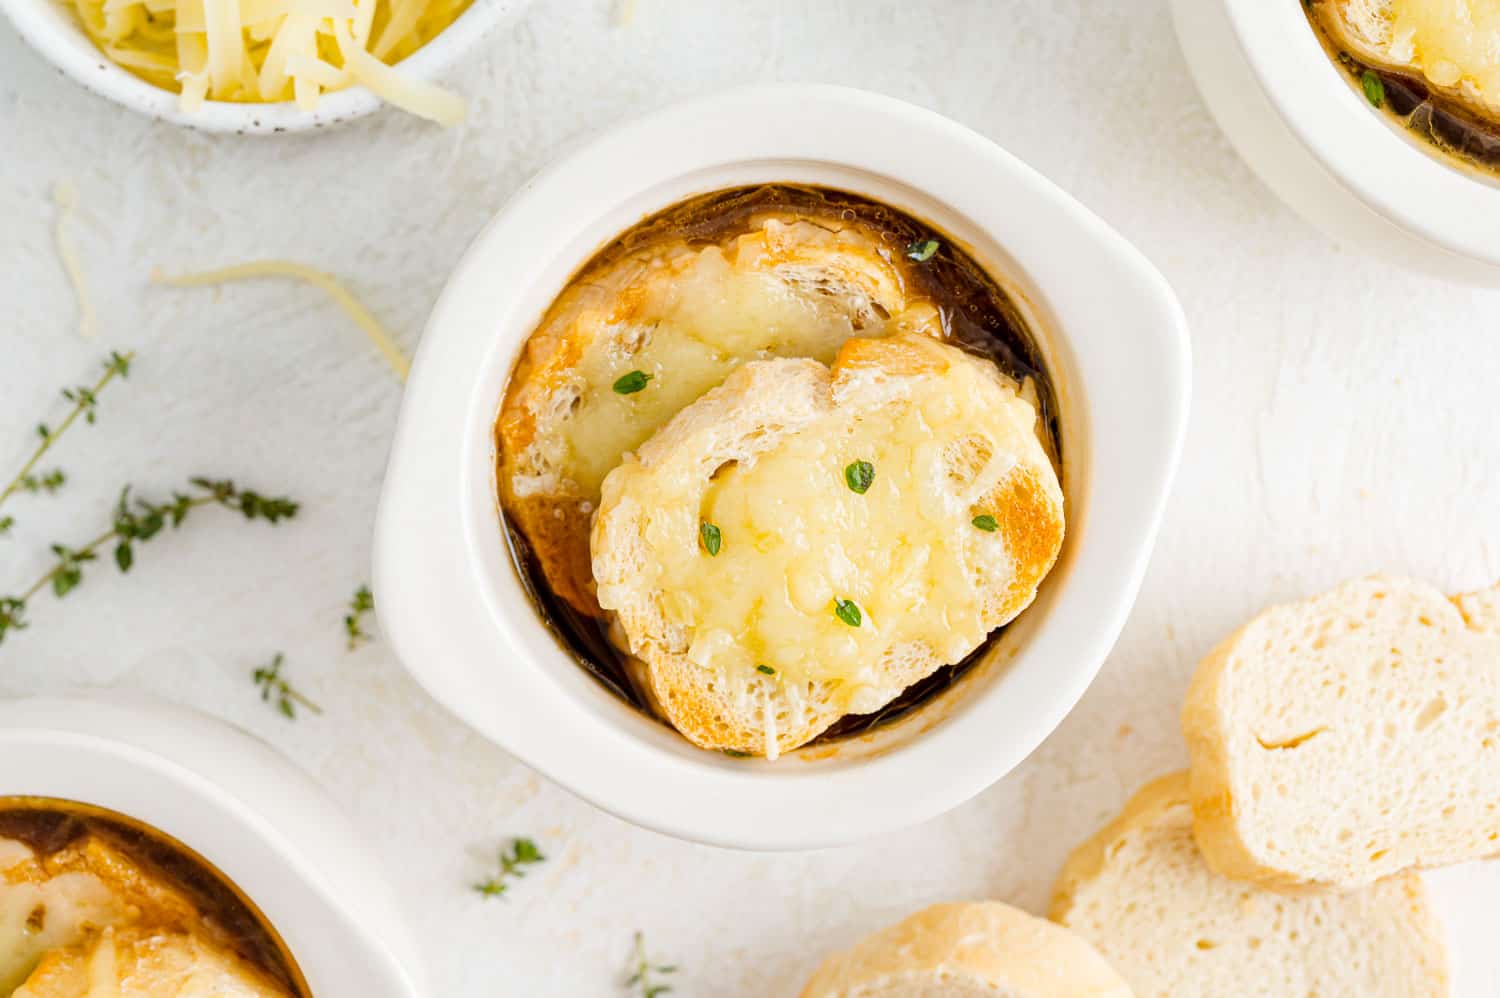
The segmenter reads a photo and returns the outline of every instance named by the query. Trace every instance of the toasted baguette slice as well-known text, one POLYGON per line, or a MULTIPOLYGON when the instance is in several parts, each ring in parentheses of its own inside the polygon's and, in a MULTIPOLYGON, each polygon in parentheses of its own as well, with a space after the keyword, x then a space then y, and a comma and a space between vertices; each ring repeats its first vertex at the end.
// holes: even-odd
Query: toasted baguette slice
POLYGON ((1135 795, 1119 817, 1071 855, 1055 888, 1051 917, 1089 940, 1142 998, 1352 996, 1363 998, 1432 998, 1448 994, 1446 960, 1440 933, 1419 878, 1410 873, 1357 890, 1283 893, 1221 877, 1205 863, 1194 842, 1188 776, 1182 772, 1150 783, 1135 795))
POLYGON ((672 416, 719 383, 741 362, 776 357, 809 357, 827 362, 850 336, 875 337, 902 330, 942 337, 942 319, 934 305, 911 280, 909 260, 893 253, 867 225, 834 217, 801 218, 792 211, 765 211, 749 222, 750 228, 704 245, 696 231, 671 243, 654 240, 603 255, 571 282, 534 331, 508 385, 496 430, 500 461, 498 476, 507 515, 524 536, 550 588, 580 613, 601 618, 590 567, 589 530, 603 476, 672 416), (621 394, 613 386, 632 371, 651 378, 641 390, 621 394))
POLYGON ((1405 869, 1480 858, 1500 853, 1500 639, 1493 591, 1451 600, 1421 581, 1379 576, 1351 582, 1303 602, 1269 608, 1222 644, 1197 668, 1181 716, 1192 759, 1192 783, 1197 839, 1210 864, 1227 876, 1273 884, 1362 885, 1405 869))
POLYGON ((1500 122, 1500 10, 1491 3, 1454 4, 1453 0, 1321 0, 1313 10, 1335 43, 1367 65, 1420 78, 1433 89, 1461 103, 1487 119, 1500 122))
POLYGON ((1057 555, 1063 536, 1063 500, 1056 474, 1038 439, 1035 409, 993 365, 919 335, 846 342, 831 369, 808 359, 749 363, 676 417, 606 478, 591 540, 600 605, 615 613, 631 654, 644 662, 648 689, 663 717, 699 746, 772 757, 805 743, 847 713, 871 713, 941 666, 959 661, 1028 605, 1057 555), (875 475, 863 492, 848 483, 851 470, 865 459, 875 475), (714 551, 703 535, 710 525, 716 533, 714 551))
POLYGON ((999 902, 977 902, 934 905, 864 939, 853 948, 829 957, 817 970, 802 992, 802 998, 1032 998, 1131 998, 1131 992, 1123 980, 1087 942, 1063 928, 999 902))

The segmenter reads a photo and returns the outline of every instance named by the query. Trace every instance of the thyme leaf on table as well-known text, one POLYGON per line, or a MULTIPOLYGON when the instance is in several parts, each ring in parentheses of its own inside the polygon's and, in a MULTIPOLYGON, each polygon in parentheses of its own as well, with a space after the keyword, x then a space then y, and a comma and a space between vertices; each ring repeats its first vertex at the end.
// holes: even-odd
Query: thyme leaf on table
POLYGON ((653 963, 648 957, 645 947, 643 933, 637 930, 634 935, 634 947, 625 985, 642 998, 657 998, 672 991, 672 986, 653 978, 669 975, 677 971, 677 965, 653 963))
MULTIPOLYGON (((104 373, 91 385, 75 386, 61 390, 62 397, 71 404, 71 408, 55 429, 44 423, 37 425, 36 432, 40 440, 29 457, 9 481, 0 490, 0 506, 19 492, 56 492, 66 482, 66 474, 60 469, 38 471, 37 464, 81 416, 88 425, 96 422, 99 395, 113 379, 127 376, 135 353, 111 352, 104 363, 104 373)), ((13 516, 0 517, 0 534, 6 533, 14 523, 13 516)))
POLYGON ((282 674, 284 655, 278 651, 269 663, 253 670, 252 677, 261 694, 262 701, 274 704, 277 710, 288 719, 295 720, 297 706, 302 706, 316 714, 322 714, 322 708, 295 688, 282 674))
POLYGON ((512 839, 508 850, 501 849, 498 859, 499 866, 495 874, 484 880, 473 885, 473 889, 484 898, 503 897, 514 880, 523 878, 525 874, 523 867, 545 861, 546 857, 541 853, 533 840, 526 837, 512 839))
POLYGON ((296 515, 300 504, 286 497, 272 497, 253 490, 239 488, 233 481, 194 477, 187 492, 174 492, 170 501, 158 502, 132 497, 130 485, 123 488, 117 501, 109 528, 77 547, 56 543, 50 546, 55 559, 52 566, 19 593, 0 595, 0 644, 10 632, 28 627, 26 614, 32 600, 48 587, 59 600, 82 584, 88 564, 97 561, 99 552, 112 545, 113 562, 121 572, 129 572, 134 565, 136 548, 154 538, 167 526, 178 527, 200 506, 215 505, 241 513, 247 520, 261 520, 273 525, 296 515))
POLYGON ((372 640, 372 636, 363 627, 363 617, 374 610, 373 597, 368 585, 361 585, 355 592, 348 605, 350 610, 343 618, 348 650, 353 650, 361 643, 372 640))

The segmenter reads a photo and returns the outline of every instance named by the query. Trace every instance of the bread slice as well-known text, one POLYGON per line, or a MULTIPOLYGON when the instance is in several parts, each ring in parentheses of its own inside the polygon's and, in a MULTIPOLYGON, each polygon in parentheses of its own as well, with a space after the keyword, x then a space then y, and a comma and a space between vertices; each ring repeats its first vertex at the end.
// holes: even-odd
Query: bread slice
POLYGON ((1452 863, 1500 854, 1500 620, 1495 589, 1451 600, 1427 584, 1410 579, 1376 576, 1347 583, 1323 595, 1266 610, 1220 645, 1198 666, 1181 716, 1192 759, 1192 789, 1198 841, 1210 864, 1227 876, 1273 884, 1362 885, 1409 868, 1452 863))
POLYGON ((290 998, 289 992, 239 955, 192 934, 162 933, 139 928, 107 928, 80 946, 50 951, 11 998, 226 998, 290 998))
POLYGON ((1055 888, 1051 917, 1091 942, 1129 984, 1138 998, 1353 996, 1364 998, 1432 998, 1448 994, 1446 960, 1440 932, 1419 877, 1409 873, 1358 890, 1282 893, 1219 876, 1204 861, 1193 840, 1193 818, 1187 775, 1181 772, 1149 783, 1128 803, 1121 815, 1071 855, 1055 888))
POLYGON ((510 379, 496 429, 499 458, 498 481, 507 516, 525 537, 550 588, 581 614, 603 617, 596 601, 590 563, 589 530, 603 476, 677 412, 717 385, 742 362, 777 357, 809 357, 828 363, 845 339, 904 331, 943 336, 942 316, 912 279, 907 261, 861 223, 830 217, 804 218, 789 210, 767 210, 748 222, 749 228, 706 243, 695 231, 673 241, 652 240, 603 255, 573 280, 533 332, 510 379), (650 377, 643 390, 622 394, 613 389, 618 379, 634 372, 650 377))
POLYGON ((661 715, 701 747, 772 757, 804 744, 845 714, 874 712, 937 668, 960 660, 1029 605, 1060 549, 1064 529, 1063 498, 1055 472, 1037 436, 1035 407, 992 364, 919 335, 852 340, 843 345, 831 369, 813 360, 751 362, 677 416, 606 479, 591 541, 600 605, 615 613, 631 654, 645 663, 646 685, 661 715), (865 492, 855 492, 845 474, 862 459, 870 459, 875 478, 865 492), (707 551, 701 534, 710 524, 721 532, 722 554, 707 551))
POLYGON ((1365 65, 1421 78, 1432 89, 1462 103, 1488 120, 1500 122, 1500 25, 1500 11, 1491 4, 1456 5, 1452 0, 1320 0, 1312 10, 1334 42, 1365 65))
POLYGON ((998 902, 936 904, 866 938, 850 950, 833 955, 820 966, 802 992, 802 998, 1101 998, 1130 998, 1132 992, 1107 962, 1082 938, 1054 924, 998 902))

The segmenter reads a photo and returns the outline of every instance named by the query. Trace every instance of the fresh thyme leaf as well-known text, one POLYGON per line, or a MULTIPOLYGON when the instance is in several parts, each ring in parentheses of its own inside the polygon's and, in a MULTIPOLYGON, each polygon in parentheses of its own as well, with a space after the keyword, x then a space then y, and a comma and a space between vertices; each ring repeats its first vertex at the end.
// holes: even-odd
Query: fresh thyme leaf
POLYGON ((194 478, 197 494, 174 493, 171 502, 157 503, 132 497, 129 485, 122 490, 114 508, 110 528, 76 549, 56 543, 50 547, 56 559, 51 568, 19 594, 0 597, 0 644, 9 631, 24 628, 24 613, 30 600, 49 586, 58 599, 68 595, 83 581, 85 563, 95 561, 99 551, 114 541, 114 563, 124 573, 134 565, 136 544, 150 541, 167 525, 178 527, 193 509, 212 504, 238 511, 248 519, 261 519, 273 524, 295 515, 299 507, 296 502, 284 497, 267 497, 252 491, 238 489, 233 482, 194 478))
POLYGON ((7 534, 13 526, 15 521, 11 515, 0 516, 0 536, 7 534))
POLYGON ((51 494, 59 490, 66 481, 66 474, 60 469, 53 469, 42 474, 25 474, 20 479, 20 489, 30 493, 44 492, 51 494))
POLYGON ((349 612, 343 617, 347 650, 354 650, 360 643, 371 640, 371 635, 363 629, 362 622, 364 615, 374 610, 373 597, 368 585, 361 585, 355 592, 349 603, 349 612))
POLYGON ((982 514, 973 518, 971 522, 973 526, 983 531, 990 532, 995 532, 998 528, 998 522, 996 518, 989 514, 982 514))
POLYGON ((725 755, 734 758, 751 758, 751 753, 736 749, 727 748, 719 750, 725 755))
POLYGON ((7 630, 19 630, 28 627, 25 617, 26 601, 15 597, 0 597, 0 639, 7 630))
POLYGON ((849 489, 858 494, 865 494, 872 485, 875 475, 875 470, 872 463, 862 460, 858 460, 844 467, 844 478, 849 489))
POLYGON ((296 720, 296 706, 301 705, 316 714, 322 714, 322 708, 295 689, 281 674, 284 663, 284 655, 278 651, 268 665, 258 667, 252 671, 253 680, 261 692, 261 698, 264 702, 273 703, 277 710, 288 719, 296 720))
POLYGON ((862 614, 858 606, 851 600, 835 598, 835 614, 845 624, 852 627, 859 627, 862 623, 862 614))
POLYGON ((1361 86, 1365 96, 1372 106, 1379 108, 1384 105, 1386 96, 1384 83, 1380 76, 1367 68, 1361 75, 1361 86))
POLYGON ((939 241, 933 237, 916 241, 909 245, 906 251, 907 258, 915 262, 924 263, 930 260, 938 251, 940 247, 939 241))
POLYGON ((710 556, 717 556, 721 550, 722 542, 722 532, 717 525, 705 521, 700 523, 700 538, 704 548, 710 556))
MULTIPOLYGON (((64 388, 61 393, 64 399, 72 404, 72 408, 54 431, 47 423, 39 423, 35 429, 40 442, 16 474, 0 491, 0 506, 19 491, 53 493, 65 483, 65 475, 59 468, 40 474, 34 473, 38 462, 76 421, 81 416, 90 424, 95 422, 99 394, 114 378, 127 376, 134 354, 112 352, 104 363, 105 371, 93 385, 64 388)), ((3 522, 9 525, 15 521, 8 516, 3 522)))
POLYGON ((654 376, 638 370, 633 370, 617 379, 612 386, 615 393, 622 395, 628 395, 637 393, 643 390, 654 376))
POLYGON ((627 969, 626 986, 643 998, 658 998, 673 991, 670 985, 652 979, 657 976, 665 976, 676 972, 678 968, 675 964, 652 963, 646 953, 643 934, 637 930, 634 935, 634 945, 632 957, 627 969))
POLYGON ((776 675, 776 670, 772 667, 765 664, 757 664, 756 669, 757 671, 766 675, 776 675))
POLYGON ((508 850, 502 849, 497 857, 499 865, 496 873, 485 880, 473 885, 473 889, 482 896, 488 898, 504 896, 514 879, 524 878, 525 872, 522 867, 542 862, 546 859, 532 839, 527 837, 520 837, 512 840, 508 850))

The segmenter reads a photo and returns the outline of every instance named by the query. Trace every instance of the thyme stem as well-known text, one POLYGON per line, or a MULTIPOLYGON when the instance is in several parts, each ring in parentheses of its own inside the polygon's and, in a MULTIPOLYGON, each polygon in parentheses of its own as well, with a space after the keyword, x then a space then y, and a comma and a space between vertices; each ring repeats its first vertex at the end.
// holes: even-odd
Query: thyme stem
POLYGON ((26 462, 0 493, 0 506, 20 489, 41 459, 79 417, 87 414, 90 422, 98 394, 118 375, 127 375, 129 366, 135 355, 133 351, 124 354, 112 353, 105 365, 105 371, 91 388, 65 391, 65 395, 75 404, 55 430, 40 426, 41 442, 26 462))

